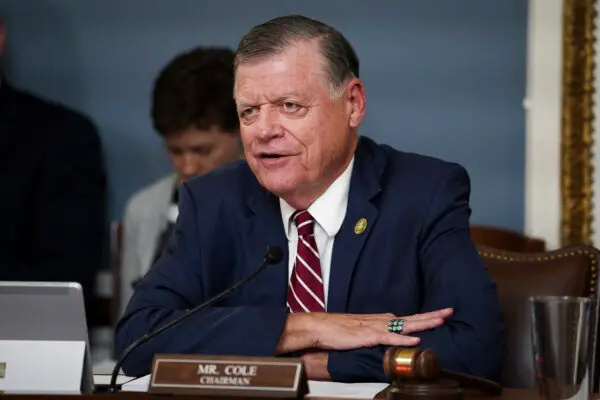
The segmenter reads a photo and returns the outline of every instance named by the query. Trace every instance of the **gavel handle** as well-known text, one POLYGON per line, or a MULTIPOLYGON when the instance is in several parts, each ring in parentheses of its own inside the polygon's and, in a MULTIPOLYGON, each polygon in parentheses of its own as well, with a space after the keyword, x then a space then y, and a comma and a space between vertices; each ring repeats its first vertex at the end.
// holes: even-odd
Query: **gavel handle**
POLYGON ((441 370, 440 373, 441 377, 452 379, 459 383, 460 386, 470 388, 476 389, 487 393, 493 396, 498 396, 502 394, 502 386, 495 382, 487 379, 482 378, 467 374, 446 370, 441 370))

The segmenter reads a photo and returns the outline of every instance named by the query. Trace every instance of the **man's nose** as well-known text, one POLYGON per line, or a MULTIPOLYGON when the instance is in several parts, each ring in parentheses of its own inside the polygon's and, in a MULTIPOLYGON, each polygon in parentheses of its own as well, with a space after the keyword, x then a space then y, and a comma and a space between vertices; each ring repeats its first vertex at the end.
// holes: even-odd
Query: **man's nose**
POLYGON ((261 112, 259 122, 259 127, 258 127, 260 139, 267 141, 273 138, 283 135, 283 128, 280 120, 281 116, 278 111, 276 107, 265 107, 265 109, 261 112))
POLYGON ((183 156, 183 160, 181 168, 181 174, 187 178, 190 178, 194 176, 202 173, 202 167, 201 165, 193 154, 186 154, 183 156))

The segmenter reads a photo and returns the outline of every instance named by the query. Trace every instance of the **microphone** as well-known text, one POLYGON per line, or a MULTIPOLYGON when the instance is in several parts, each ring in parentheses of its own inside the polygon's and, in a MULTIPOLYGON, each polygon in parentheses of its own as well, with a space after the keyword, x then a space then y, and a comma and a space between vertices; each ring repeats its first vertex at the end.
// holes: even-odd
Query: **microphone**
POLYGON ((229 288, 206 301, 189 310, 184 314, 161 327, 140 337, 128 346, 123 352, 117 362, 112 372, 109 388, 109 392, 116 393, 116 381, 122 364, 134 349, 150 340, 161 333, 180 323, 184 320, 201 310, 212 305, 247 283, 259 274, 266 266, 277 264, 283 259, 283 249, 278 246, 267 246, 263 259, 258 268, 252 273, 229 288))

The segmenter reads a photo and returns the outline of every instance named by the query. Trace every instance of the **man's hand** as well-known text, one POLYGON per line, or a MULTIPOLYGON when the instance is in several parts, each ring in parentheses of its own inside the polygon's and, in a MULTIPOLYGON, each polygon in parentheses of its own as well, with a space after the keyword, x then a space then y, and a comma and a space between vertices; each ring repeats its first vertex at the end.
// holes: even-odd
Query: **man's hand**
POLYGON ((328 370, 328 353, 324 352, 307 352, 301 356, 305 369, 308 379, 313 380, 318 380, 327 381, 331 380, 328 370))
POLYGON ((363 314, 359 315, 345 314, 332 314, 322 313, 317 317, 321 320, 315 325, 316 335, 316 342, 315 347, 326 350, 348 350, 367 347, 373 347, 378 345, 397 346, 414 346, 418 344, 420 339, 416 337, 406 336, 412 333, 431 329, 443 324, 445 319, 452 314, 452 309, 445 309, 422 314, 417 314, 405 317, 398 317, 392 314, 363 314), (387 330, 388 320, 400 318, 405 320, 402 333, 392 333, 387 330))
POLYGON ((399 318, 392 314, 341 314, 319 313, 298 313, 289 315, 277 349, 278 354, 307 349, 340 350, 349 350, 380 345, 393 346, 416 346, 419 342, 420 338, 407 336, 411 333, 423 331, 434 328, 443 324, 445 319, 452 315, 453 309, 444 309, 431 312, 404 317, 399 317, 405 320, 402 334, 388 332, 387 325, 389 320, 399 318))

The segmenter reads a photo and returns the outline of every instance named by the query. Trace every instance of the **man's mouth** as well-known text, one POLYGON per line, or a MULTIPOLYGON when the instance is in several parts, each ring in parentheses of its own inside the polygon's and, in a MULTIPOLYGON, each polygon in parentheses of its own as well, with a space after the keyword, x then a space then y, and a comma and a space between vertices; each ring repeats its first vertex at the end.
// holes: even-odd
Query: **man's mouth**
POLYGON ((262 159, 275 159, 284 157, 287 156, 283 154, 271 153, 262 153, 258 156, 262 159))

